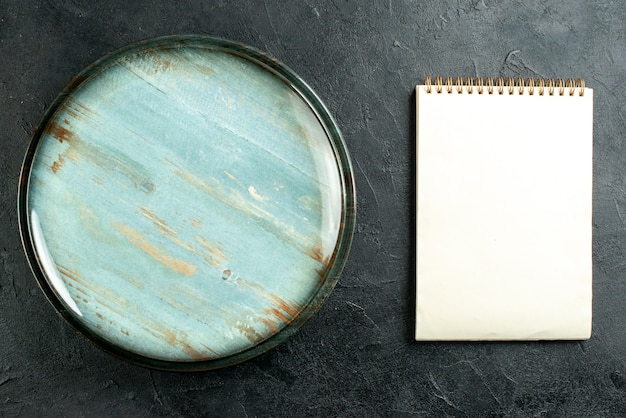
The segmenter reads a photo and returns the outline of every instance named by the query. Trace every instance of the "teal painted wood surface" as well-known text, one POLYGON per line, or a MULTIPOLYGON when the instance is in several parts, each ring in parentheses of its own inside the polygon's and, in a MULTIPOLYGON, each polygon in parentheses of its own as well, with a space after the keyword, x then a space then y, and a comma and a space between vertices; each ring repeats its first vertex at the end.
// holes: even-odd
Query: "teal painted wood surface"
POLYGON ((296 86, 260 62, 259 55, 211 40, 196 38, 182 43, 179 39, 138 46, 110 57, 91 69, 62 98, 41 129, 29 168, 26 195, 27 242, 48 285, 74 323, 90 334, 123 351, 166 362, 204 362, 233 356, 260 345, 300 319, 308 317, 333 286, 350 244, 353 214, 350 163, 340 138, 296 86))

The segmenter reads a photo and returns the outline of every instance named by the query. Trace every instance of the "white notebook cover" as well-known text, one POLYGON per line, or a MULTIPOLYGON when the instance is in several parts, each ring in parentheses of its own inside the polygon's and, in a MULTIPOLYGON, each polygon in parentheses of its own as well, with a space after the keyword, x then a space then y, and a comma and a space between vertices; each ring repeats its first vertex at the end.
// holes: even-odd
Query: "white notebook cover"
POLYGON ((417 168, 416 340, 505 340, 588 339, 591 333, 592 293, 592 149, 593 90, 586 88, 580 97, 578 87, 574 94, 539 95, 536 87, 532 96, 526 87, 523 92, 482 94, 442 90, 428 93, 426 86, 417 86, 417 168))

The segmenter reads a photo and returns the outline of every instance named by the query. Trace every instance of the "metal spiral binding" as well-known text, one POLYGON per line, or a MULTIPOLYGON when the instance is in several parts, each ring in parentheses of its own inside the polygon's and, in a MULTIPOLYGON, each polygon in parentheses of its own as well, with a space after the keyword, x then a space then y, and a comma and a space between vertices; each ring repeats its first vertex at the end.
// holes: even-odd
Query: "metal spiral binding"
POLYGON ((457 77, 453 83, 452 77, 446 77, 444 82, 443 77, 436 76, 433 84, 430 76, 425 77, 425 88, 427 93, 434 93, 440 94, 445 92, 451 94, 455 89, 458 94, 465 92, 472 95, 475 90, 478 94, 497 94, 501 95, 506 93, 512 95, 517 91, 520 96, 526 92, 529 95, 534 95, 536 91, 539 96, 547 95, 552 96, 556 94, 563 97, 566 93, 570 96, 574 96, 577 89, 579 96, 584 96, 585 84, 583 79, 576 79, 569 78, 565 81, 561 78, 554 79, 550 78, 546 79, 540 78, 534 79, 528 77, 525 81, 521 76, 515 79, 510 77, 505 80, 503 77, 497 77, 494 82, 494 77, 488 77, 485 79, 478 77, 474 79, 467 77, 464 81, 461 77, 457 77))

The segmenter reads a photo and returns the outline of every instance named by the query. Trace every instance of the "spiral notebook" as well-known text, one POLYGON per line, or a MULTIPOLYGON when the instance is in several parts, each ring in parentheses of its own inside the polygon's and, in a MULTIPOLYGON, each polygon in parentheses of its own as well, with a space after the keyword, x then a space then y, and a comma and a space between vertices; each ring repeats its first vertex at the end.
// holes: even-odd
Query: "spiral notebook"
POLYGON ((438 79, 416 87, 417 154, 416 309, 416 340, 499 340, 588 339, 591 334, 592 294, 592 149, 593 90, 585 87, 583 80, 503 79, 438 79))

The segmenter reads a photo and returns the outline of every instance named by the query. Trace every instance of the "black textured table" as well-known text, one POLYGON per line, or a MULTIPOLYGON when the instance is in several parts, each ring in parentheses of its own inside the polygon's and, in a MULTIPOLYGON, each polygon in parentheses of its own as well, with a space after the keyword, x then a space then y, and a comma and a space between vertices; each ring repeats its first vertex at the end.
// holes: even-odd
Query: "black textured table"
POLYGON ((0 261, 0 416, 64 415, 69 416, 411 416, 415 415, 620 416, 626 415, 626 140, 626 52, 626 5, 617 1, 498 1, 382 2, 332 1, 278 2, 218 1, 214 2, 72 1, 51 2, 0 0, 0 136, 1 140, 0 261), (138 40, 165 34, 207 34, 245 42, 282 60, 312 86, 335 117, 349 149, 356 176, 358 215, 352 250, 341 279, 325 305, 294 337, 266 354, 239 365, 217 371, 187 374, 152 371, 117 360, 84 341, 59 317, 38 288, 21 249, 16 210, 17 176, 31 133, 55 95, 79 71, 104 54, 138 40), (594 122, 594 314, 592 339, 584 342, 476 343, 413 343, 414 281, 414 87, 427 76, 582 77, 595 91, 594 122))

